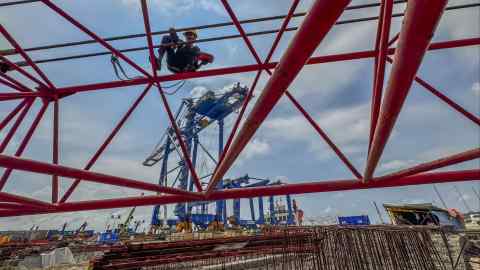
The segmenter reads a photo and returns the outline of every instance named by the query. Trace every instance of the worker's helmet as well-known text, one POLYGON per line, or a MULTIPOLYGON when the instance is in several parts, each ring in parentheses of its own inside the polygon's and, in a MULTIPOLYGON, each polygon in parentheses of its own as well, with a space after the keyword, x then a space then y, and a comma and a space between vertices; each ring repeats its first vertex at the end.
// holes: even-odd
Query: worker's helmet
POLYGON ((187 30, 183 33, 185 36, 191 34, 195 36, 195 38, 198 38, 198 35, 196 30, 194 29, 190 29, 188 30, 187 30))

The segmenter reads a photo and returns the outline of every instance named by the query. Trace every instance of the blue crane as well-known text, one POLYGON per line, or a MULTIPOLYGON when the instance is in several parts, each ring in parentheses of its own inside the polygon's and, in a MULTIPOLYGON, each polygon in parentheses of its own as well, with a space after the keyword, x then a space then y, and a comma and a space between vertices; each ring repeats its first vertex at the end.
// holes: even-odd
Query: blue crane
MULTIPOLYGON (((198 153, 200 148, 212 162, 217 163, 217 159, 206 148, 200 140, 199 133, 214 123, 218 125, 218 153, 216 157, 220 157, 224 148, 224 119, 234 112, 239 109, 247 95, 248 89, 237 83, 231 89, 220 94, 216 94, 212 91, 208 91, 199 98, 188 98, 183 100, 175 115, 175 120, 178 126, 191 158, 193 166, 196 167, 198 162, 198 153)), ((160 170, 159 185, 169 186, 168 180, 170 179, 170 185, 185 190, 193 191, 194 186, 188 167, 182 157, 177 138, 172 127, 168 127, 154 150, 142 164, 146 166, 153 166, 160 162, 160 170), (171 161, 170 156, 175 153, 179 156, 177 163, 171 161), (176 177, 169 177, 176 174, 176 177)), ((210 222, 215 220, 227 224, 226 200, 220 200, 213 202, 203 202, 179 203, 175 205, 174 213, 178 220, 166 220, 166 205, 163 210, 164 215, 163 222, 159 219, 161 210, 159 205, 154 207, 151 222, 152 228, 167 225, 171 226, 178 222, 193 222, 198 226, 206 228, 210 222), (215 203, 215 214, 208 214, 208 205, 215 203), (192 208, 201 209, 201 213, 192 214, 192 208)), ((248 175, 232 180, 226 179, 218 183, 217 189, 225 189, 262 186, 276 184, 267 179, 252 178, 248 175)), ((254 206, 253 199, 250 199, 251 216, 255 224, 265 224, 263 205, 263 198, 259 198, 259 219, 255 220, 254 206)), ((243 223, 240 219, 240 200, 234 200, 233 215, 237 223, 243 223)), ((288 224, 294 223, 290 205, 288 224)), ((207 174, 200 179, 208 178, 212 174, 207 174)), ((271 209, 271 214, 276 211, 271 209)))

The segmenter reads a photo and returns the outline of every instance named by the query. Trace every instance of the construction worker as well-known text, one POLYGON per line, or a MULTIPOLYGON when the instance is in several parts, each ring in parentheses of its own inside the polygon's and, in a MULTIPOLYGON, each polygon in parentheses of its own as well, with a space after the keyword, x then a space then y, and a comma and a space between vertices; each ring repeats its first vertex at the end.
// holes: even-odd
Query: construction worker
POLYGON ((183 33, 186 40, 184 41, 179 38, 174 28, 169 28, 169 35, 163 36, 160 47, 158 51, 159 55, 156 65, 157 70, 161 70, 161 64, 164 54, 167 53, 167 67, 172 73, 190 72, 195 71, 203 65, 214 62, 214 56, 200 51, 199 47, 192 44, 198 39, 198 35, 195 29, 188 30, 183 33))
POLYGON ((0 73, 5 73, 13 69, 12 68, 9 64, 8 64, 4 62, 0 62, 0 73))

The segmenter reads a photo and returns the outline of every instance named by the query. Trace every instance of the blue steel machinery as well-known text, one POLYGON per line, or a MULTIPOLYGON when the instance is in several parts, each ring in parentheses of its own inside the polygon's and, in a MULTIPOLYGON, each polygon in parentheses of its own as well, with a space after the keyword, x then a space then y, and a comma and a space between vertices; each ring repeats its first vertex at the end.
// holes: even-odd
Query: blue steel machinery
MULTIPOLYGON (((249 89, 236 84, 230 90, 220 94, 216 94, 212 91, 208 91, 198 99, 190 98, 184 99, 176 113, 175 119, 190 154, 194 166, 199 165, 198 154, 199 147, 205 152, 206 156, 215 163, 217 162, 215 158, 202 143, 198 134, 216 122, 218 127, 218 156, 222 154, 224 146, 224 119, 241 106, 249 89)), ((165 186, 171 185, 189 191, 193 191, 193 182, 190 176, 188 168, 182 157, 174 130, 170 126, 163 135, 151 155, 146 158, 142 165, 152 166, 160 162, 160 171, 159 184, 165 186), (171 161, 170 156, 175 153, 180 157, 177 162, 171 161)), ((226 201, 220 201, 210 202, 200 201, 187 204, 179 203, 175 205, 174 214, 178 219, 167 221, 167 210, 165 205, 163 209, 163 222, 159 217, 161 210, 159 205, 154 207, 151 223, 152 227, 158 227, 166 225, 173 226, 179 222, 192 222, 197 226, 204 229, 213 221, 221 222, 225 225, 229 219, 227 213, 226 201), (215 214, 208 214, 208 205, 215 202, 215 214), (200 213, 192 213, 192 209, 199 210, 200 213)), ((252 227, 266 222, 263 206, 263 198, 259 197, 258 202, 258 219, 255 219, 254 203, 253 198, 249 198, 252 221, 240 220, 240 199, 233 200, 233 217, 237 225, 244 227, 252 227)), ((267 179, 252 178, 247 175, 234 179, 226 179, 219 182, 217 188, 224 189, 273 185, 282 184, 278 182, 272 182, 267 179)), ((286 195, 287 207, 287 218, 282 223, 291 225, 295 223, 293 215, 290 196, 286 195)), ((280 223, 275 217, 274 197, 269 197, 270 211, 269 220, 271 224, 280 223)), ((203 179, 211 176, 212 172, 200 178, 203 179)))

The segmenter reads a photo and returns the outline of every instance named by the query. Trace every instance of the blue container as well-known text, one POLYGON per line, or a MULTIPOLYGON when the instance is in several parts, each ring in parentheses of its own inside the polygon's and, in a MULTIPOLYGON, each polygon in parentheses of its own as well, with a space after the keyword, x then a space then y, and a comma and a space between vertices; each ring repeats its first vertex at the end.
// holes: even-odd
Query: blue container
POLYGON ((339 216, 338 219, 339 224, 344 225, 370 225, 370 221, 368 215, 362 215, 358 216, 339 216))
POLYGON ((119 237, 118 233, 106 232, 104 232, 100 234, 100 239, 99 237, 98 243, 105 244, 112 244, 118 242, 119 238, 119 237))

